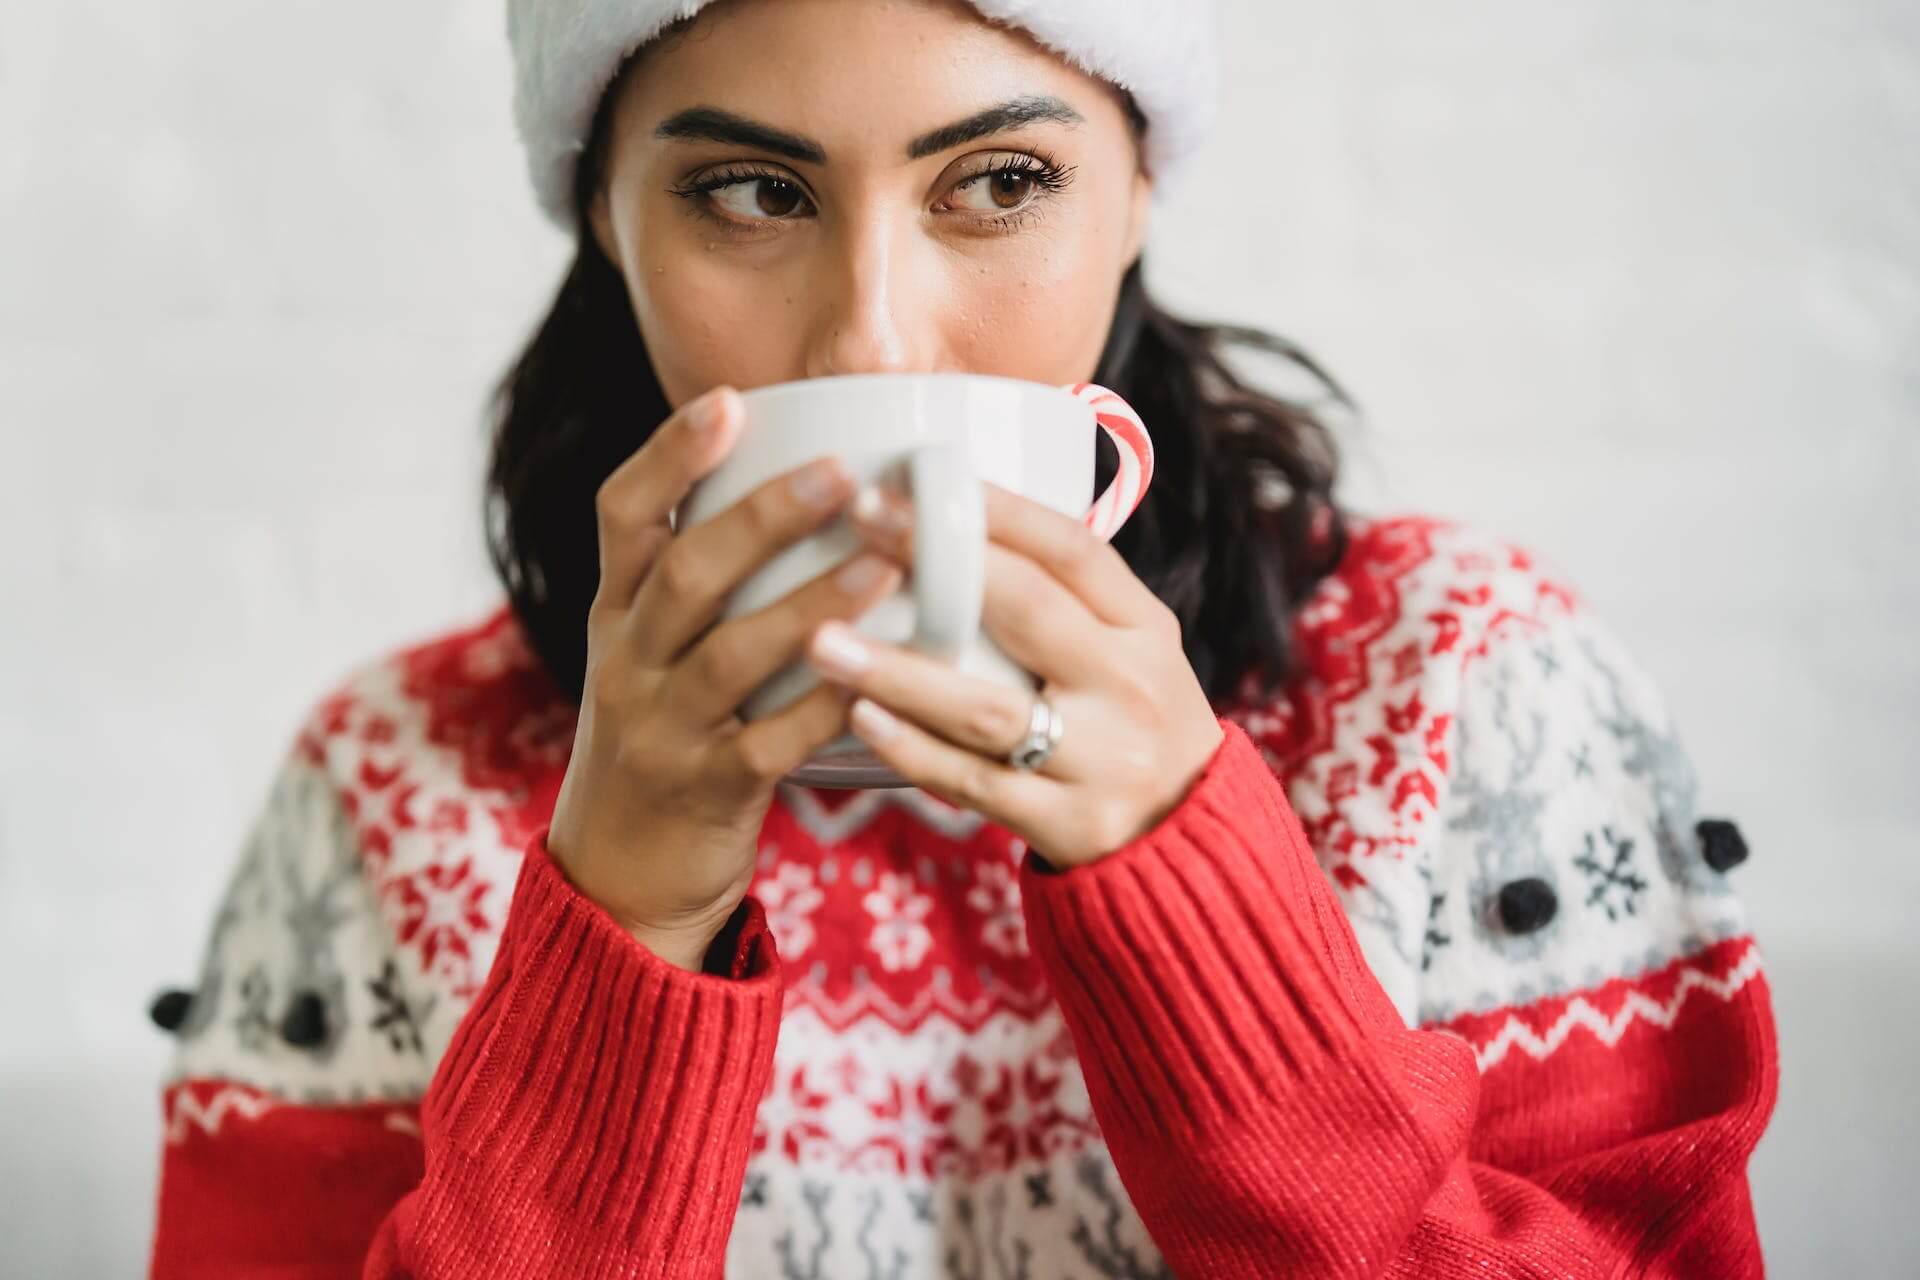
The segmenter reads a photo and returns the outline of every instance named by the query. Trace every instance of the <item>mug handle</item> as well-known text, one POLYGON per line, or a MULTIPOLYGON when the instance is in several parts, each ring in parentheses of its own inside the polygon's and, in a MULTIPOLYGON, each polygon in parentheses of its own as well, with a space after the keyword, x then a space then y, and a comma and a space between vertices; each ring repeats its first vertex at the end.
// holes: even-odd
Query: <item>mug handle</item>
POLYGON ((916 624, 908 643, 913 649, 949 663, 957 663, 978 629, 983 603, 986 548, 984 494, 966 448, 952 445, 931 445, 915 450, 909 458, 908 479, 914 511, 912 586, 916 624))
MULTIPOLYGON (((984 496, 966 448, 934 444, 917 450, 909 458, 908 476, 914 508, 913 586, 916 622, 909 644, 915 650, 955 664, 978 629, 983 600, 985 550, 984 496)), ((1138 414, 1115 392, 1093 383, 1070 383, 1062 388, 1092 408, 1096 425, 1112 439, 1119 453, 1116 475, 1082 517, 1089 530, 1108 541, 1138 506, 1154 473, 1152 440, 1138 414)))

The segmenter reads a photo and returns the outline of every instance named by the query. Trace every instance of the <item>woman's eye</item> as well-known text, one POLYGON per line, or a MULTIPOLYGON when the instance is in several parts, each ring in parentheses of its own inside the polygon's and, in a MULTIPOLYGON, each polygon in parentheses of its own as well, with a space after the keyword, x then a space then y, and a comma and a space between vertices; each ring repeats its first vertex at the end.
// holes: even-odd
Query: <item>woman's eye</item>
MULTIPOLYGON (((797 221, 809 216, 813 204, 800 182, 777 173, 722 169, 671 190, 671 194, 687 199, 698 214, 725 231, 743 234, 778 223, 797 221)), ((939 208, 973 215, 965 224, 979 229, 1012 230, 1036 211, 1041 199, 1066 188, 1074 169, 1047 160, 1016 158, 957 182, 939 208)))
POLYGON ((710 199, 728 214, 745 221, 764 221, 787 217, 803 204, 804 198, 797 185, 776 177, 762 176, 743 178, 709 190, 710 199))
POLYGON ((1036 186, 1035 178, 1016 169, 1001 169, 964 180, 955 190, 960 207, 991 214, 1005 213, 1019 208, 1031 199, 1036 186))

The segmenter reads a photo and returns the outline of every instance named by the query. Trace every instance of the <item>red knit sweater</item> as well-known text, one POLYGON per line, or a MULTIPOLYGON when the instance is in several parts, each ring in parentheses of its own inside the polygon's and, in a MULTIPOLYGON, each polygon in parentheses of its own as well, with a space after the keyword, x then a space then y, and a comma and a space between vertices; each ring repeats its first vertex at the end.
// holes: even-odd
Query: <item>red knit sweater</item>
POLYGON ((915 790, 850 793, 784 786, 762 832, 760 871, 708 973, 688 974, 648 953, 562 878, 542 843, 573 727, 507 613, 368 664, 314 709, 247 839, 179 1031, 153 1259, 155 1276, 1569 1276, 1759 1276, 1763 1269, 1744 1169, 1777 1096, 1774 1026, 1758 951, 1724 875, 1745 850, 1732 824, 1697 817, 1693 773, 1656 691, 1589 610, 1520 548, 1438 520, 1362 520, 1347 560, 1299 615, 1303 672, 1280 700, 1219 707, 1226 739, 1181 804, 1154 830, 1093 865, 1049 873, 1010 834, 915 790))

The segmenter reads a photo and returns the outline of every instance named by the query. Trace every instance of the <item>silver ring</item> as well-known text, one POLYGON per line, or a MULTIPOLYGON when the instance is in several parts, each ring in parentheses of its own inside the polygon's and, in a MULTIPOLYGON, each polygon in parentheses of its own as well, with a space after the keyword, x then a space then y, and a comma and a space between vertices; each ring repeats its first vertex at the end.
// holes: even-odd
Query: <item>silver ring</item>
POLYGON ((1058 745, 1064 733, 1064 724, 1060 713, 1043 694, 1036 693, 1026 735, 1007 755, 1006 763, 1017 771, 1032 771, 1042 765, 1058 745))

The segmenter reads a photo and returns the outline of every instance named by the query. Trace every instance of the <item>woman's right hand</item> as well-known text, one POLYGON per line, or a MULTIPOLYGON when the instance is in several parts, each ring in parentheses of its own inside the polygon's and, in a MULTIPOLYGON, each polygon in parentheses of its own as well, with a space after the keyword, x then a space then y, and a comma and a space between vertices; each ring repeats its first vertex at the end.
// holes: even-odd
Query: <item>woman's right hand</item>
POLYGON ((667 514, 731 449, 744 419, 738 391, 722 385, 681 407, 601 487, 596 498, 601 580, 589 613, 586 676, 574 746, 549 829, 548 850, 576 887, 603 907, 649 949, 685 969, 699 971, 708 946, 742 899, 753 874, 759 829, 780 779, 845 730, 849 695, 827 680, 773 716, 744 725, 734 712, 757 685, 802 654, 809 634, 825 619, 854 619, 899 585, 901 566, 866 550, 757 611, 713 625, 731 591, 778 551, 828 522, 852 496, 853 480, 836 458, 824 457, 771 479, 712 517, 676 534, 667 514))

